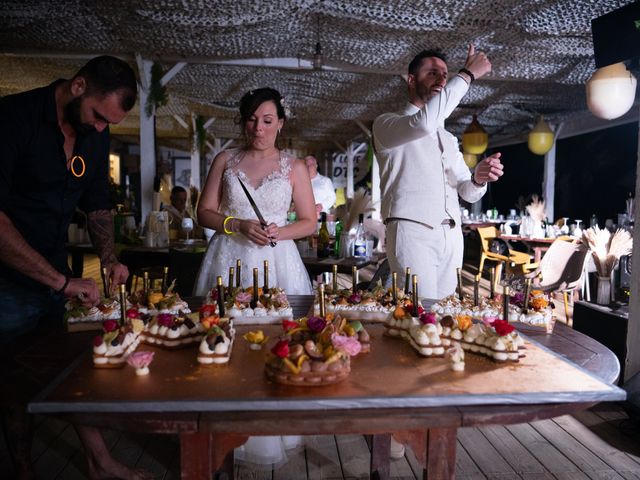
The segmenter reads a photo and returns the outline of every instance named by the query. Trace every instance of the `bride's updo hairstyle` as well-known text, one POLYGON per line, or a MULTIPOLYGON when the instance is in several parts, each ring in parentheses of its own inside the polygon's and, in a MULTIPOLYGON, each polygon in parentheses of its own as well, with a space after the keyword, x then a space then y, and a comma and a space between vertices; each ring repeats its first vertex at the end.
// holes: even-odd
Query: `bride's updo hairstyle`
POLYGON ((271 101, 275 104, 278 118, 286 121, 286 117, 283 98, 279 92, 272 88, 266 87, 253 90, 250 90, 241 98, 239 107, 240 113, 240 123, 243 127, 258 108, 262 104, 267 101, 271 101))

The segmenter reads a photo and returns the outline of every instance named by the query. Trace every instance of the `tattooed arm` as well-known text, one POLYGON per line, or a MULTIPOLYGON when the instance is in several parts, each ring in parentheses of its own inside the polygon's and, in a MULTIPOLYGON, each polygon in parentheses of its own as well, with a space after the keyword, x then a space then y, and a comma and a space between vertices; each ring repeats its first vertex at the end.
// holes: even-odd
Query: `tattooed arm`
POLYGON ((92 279, 71 278, 68 282, 66 277, 55 269, 44 257, 31 247, 16 228, 11 220, 4 212, 0 211, 0 262, 16 270, 55 291, 59 291, 67 298, 81 295, 82 303, 88 306, 94 306, 99 300, 99 292, 95 283, 92 279))
POLYGON ((121 283, 125 283, 129 273, 127 267, 119 262, 115 254, 113 217, 109 210, 97 210, 88 213, 88 226, 92 241, 98 253, 102 267, 106 267, 111 293, 113 293, 116 286, 121 283))

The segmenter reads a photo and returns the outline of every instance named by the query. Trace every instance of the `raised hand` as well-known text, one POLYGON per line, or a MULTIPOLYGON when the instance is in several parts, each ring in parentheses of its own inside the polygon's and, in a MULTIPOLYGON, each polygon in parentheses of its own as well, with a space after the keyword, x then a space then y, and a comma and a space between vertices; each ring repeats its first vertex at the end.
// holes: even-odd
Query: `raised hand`
POLYGON ((470 44, 468 48, 468 55, 464 67, 465 68, 473 73, 476 80, 480 78, 491 71, 491 64, 485 53, 481 51, 476 51, 474 45, 470 44))

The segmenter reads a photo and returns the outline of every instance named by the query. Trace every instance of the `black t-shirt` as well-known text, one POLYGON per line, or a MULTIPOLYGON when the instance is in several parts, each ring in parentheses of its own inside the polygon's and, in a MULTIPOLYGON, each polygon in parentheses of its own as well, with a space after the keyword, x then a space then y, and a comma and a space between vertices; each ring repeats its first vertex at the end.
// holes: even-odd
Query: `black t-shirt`
MULTIPOLYGON (((63 80, 59 80, 48 86, 0 98, 0 209, 8 216, 30 246, 40 253, 61 273, 69 273, 65 245, 68 227, 76 206, 86 212, 110 208, 108 180, 109 176, 109 129, 77 137, 73 155, 79 155, 84 161, 84 173, 81 161, 75 160, 73 172, 67 169, 67 159, 64 152, 64 137, 58 125, 55 98, 55 87, 63 80)), ((39 285, 18 272, 0 263, 0 277, 15 280, 26 285, 34 286, 39 285)))

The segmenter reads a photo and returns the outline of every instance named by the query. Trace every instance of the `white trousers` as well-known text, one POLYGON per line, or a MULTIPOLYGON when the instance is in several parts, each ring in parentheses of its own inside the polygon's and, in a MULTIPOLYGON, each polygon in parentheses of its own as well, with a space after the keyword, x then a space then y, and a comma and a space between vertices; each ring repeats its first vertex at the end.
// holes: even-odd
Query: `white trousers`
POLYGON ((423 298, 441 299, 455 292, 457 285, 457 268, 461 268, 463 257, 463 238, 460 226, 452 228, 447 225, 438 225, 433 228, 414 222, 402 220, 393 220, 388 223, 386 233, 386 245, 387 255, 391 272, 397 272, 398 286, 404 287, 405 277, 405 268, 410 266, 412 274, 417 274, 419 296, 423 298))

